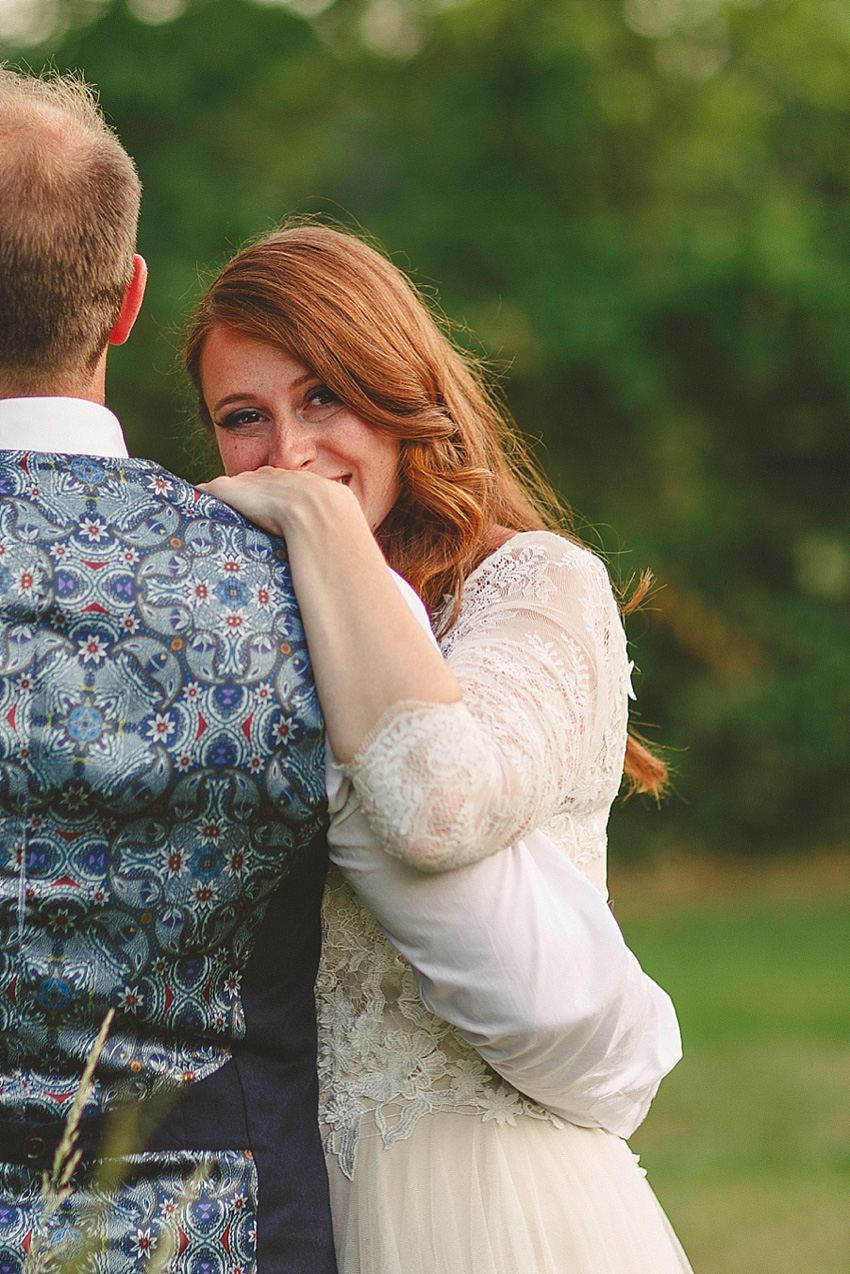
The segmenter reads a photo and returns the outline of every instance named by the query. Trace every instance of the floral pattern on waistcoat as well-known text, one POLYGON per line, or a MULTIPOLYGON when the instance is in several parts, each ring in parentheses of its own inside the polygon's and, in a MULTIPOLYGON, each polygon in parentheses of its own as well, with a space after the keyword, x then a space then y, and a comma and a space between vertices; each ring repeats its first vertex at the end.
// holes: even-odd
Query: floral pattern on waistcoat
POLYGON ((132 1155, 125 1160, 120 1191, 106 1189, 95 1179, 79 1184, 48 1218, 39 1175, 23 1167, 0 1165, 0 1272, 18 1274, 27 1269, 26 1255, 37 1269, 62 1270, 75 1270, 89 1274, 144 1274, 154 1264, 172 1274, 254 1274, 256 1267, 258 1188, 256 1168, 250 1152, 220 1151, 213 1153, 176 1152, 132 1155))
POLYGON ((319 712, 284 548, 222 505, 149 462, 17 452, 0 456, 0 1108, 36 1107, 59 1118, 70 1104, 86 1055, 109 1006, 118 1012, 99 1067, 92 1108, 107 1105, 118 1095, 201 1078, 222 1066, 241 1031, 240 979, 269 894, 316 837, 325 816, 323 737, 319 712))

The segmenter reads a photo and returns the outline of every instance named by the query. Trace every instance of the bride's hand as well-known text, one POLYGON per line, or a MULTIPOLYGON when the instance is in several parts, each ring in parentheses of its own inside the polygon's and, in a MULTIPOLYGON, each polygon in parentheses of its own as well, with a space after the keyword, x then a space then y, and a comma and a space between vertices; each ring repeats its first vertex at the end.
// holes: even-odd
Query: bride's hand
POLYGON ((284 537, 294 528, 327 516, 339 517, 356 513, 359 507, 353 494, 342 484, 304 470, 287 470, 268 465, 230 477, 224 476, 197 485, 199 489, 234 508, 250 521, 273 535, 284 537))

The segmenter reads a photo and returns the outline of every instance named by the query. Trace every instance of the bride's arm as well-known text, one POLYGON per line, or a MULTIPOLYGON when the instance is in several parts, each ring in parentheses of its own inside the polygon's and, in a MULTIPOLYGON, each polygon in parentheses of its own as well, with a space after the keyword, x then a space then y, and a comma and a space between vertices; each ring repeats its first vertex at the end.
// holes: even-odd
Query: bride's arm
POLYGON ((232 477, 221 477, 203 485, 203 489, 287 543, 294 588, 303 620, 313 672, 331 746, 341 763, 353 759, 383 717, 399 702, 413 700, 427 704, 447 704, 461 700, 461 688, 439 652, 418 625, 397 588, 354 494, 347 487, 310 473, 265 467, 232 477))

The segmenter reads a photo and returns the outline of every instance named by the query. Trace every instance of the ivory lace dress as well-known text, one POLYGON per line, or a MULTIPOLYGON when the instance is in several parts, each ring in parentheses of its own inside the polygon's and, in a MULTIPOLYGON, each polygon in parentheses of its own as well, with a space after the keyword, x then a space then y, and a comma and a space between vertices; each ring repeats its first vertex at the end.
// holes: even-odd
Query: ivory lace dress
MULTIPOLYGON (((568 1124, 536 1105, 496 1075, 454 1028, 429 1012, 419 998, 413 972, 338 874, 333 870, 325 899, 326 937, 317 988, 320 1028, 321 1111, 340 1274, 688 1274, 690 1266, 626 1142, 605 1130, 568 1124)), ((607 813, 620 785, 626 734, 629 670, 624 635, 606 571, 591 553, 550 532, 518 533, 483 562, 466 580, 461 613, 440 647, 463 689, 463 703, 448 705, 401 704, 345 769, 382 848, 424 870, 445 872, 494 852, 541 828, 604 894, 607 813)))

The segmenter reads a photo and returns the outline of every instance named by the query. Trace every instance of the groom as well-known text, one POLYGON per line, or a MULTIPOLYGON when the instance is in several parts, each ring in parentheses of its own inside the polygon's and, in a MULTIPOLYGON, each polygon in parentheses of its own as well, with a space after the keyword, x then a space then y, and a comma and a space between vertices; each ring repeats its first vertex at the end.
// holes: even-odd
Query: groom
POLYGON ((19 1271, 25 1254, 45 1249, 61 1264, 99 1251, 109 1273, 139 1269, 159 1244, 175 1274, 335 1274, 326 1178, 317 1125, 313 985, 318 958, 320 902, 326 868, 325 758, 321 721, 284 550, 223 506, 147 461, 129 460, 118 421, 103 405, 107 346, 127 339, 143 298, 146 265, 134 252, 140 185, 132 162, 105 124, 89 91, 74 81, 38 81, 0 68, 0 1039, 0 1270, 19 1271), (42 1172, 51 1165, 94 1040, 112 1020, 77 1132, 83 1162, 64 1201, 38 1199, 42 1172), (86 1169, 97 1153, 142 1148, 107 1204, 86 1169), (134 1143, 130 1121, 140 1110, 166 1115, 134 1143))

